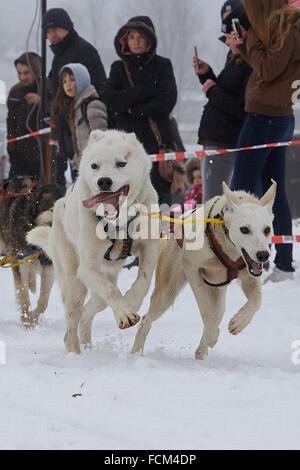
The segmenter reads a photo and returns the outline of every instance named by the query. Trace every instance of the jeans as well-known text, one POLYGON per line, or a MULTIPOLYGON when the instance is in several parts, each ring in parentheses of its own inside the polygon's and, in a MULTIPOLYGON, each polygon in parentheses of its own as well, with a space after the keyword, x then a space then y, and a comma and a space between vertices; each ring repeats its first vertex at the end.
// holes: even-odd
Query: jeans
MULTIPOLYGON (((273 208, 274 216, 273 226, 275 235, 292 235, 292 223, 291 214, 286 193, 285 173, 286 169, 286 147, 271 148, 236 152, 235 166, 231 186, 231 190, 244 190, 260 196, 267 191, 271 184, 271 178, 277 182, 277 192, 273 208)), ((295 126, 295 120, 293 115, 282 117, 273 117, 250 113, 248 113, 239 137, 237 145, 238 148, 269 143, 282 142, 287 142, 292 140, 295 126)), ((292 262, 293 244, 287 244, 285 245, 276 245, 276 252, 275 263, 278 268, 287 271, 293 271, 292 262)))

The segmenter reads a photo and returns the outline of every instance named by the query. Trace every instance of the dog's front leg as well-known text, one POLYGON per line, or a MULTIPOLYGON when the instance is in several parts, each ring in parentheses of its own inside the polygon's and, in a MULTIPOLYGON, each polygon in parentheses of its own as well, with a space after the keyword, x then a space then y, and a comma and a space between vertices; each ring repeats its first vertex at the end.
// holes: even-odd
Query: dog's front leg
POLYGON ((135 325, 135 324, 139 322, 140 318, 130 307, 119 290, 113 277, 108 274, 99 270, 99 266, 97 262, 98 257, 92 254, 85 253, 81 255, 80 263, 78 271, 78 276, 91 291, 96 296, 101 297, 104 301, 113 311, 117 323, 120 329, 125 329, 135 325))
POLYGON ((234 335, 239 334, 251 321, 255 314, 259 309, 261 305, 262 300, 261 285, 261 278, 255 278, 249 275, 247 270, 243 270, 239 276, 242 281, 242 287, 243 291, 247 298, 247 302, 232 319, 229 324, 229 332, 234 335))
POLYGON ((132 285, 125 295, 125 300, 133 310, 133 311, 137 313, 143 302, 143 301, 149 290, 153 274, 157 261, 159 249, 160 240, 148 240, 144 242, 140 242, 141 246, 139 252, 139 266, 138 275, 136 281, 132 285))

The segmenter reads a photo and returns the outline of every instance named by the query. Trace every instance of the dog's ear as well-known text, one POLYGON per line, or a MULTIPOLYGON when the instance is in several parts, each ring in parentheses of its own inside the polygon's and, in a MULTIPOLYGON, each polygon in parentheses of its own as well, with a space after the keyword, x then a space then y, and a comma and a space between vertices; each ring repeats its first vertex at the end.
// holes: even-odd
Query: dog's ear
POLYGON ((223 192, 225 196, 230 207, 232 207, 235 205, 239 205, 241 204, 241 200, 238 198, 234 192, 230 190, 225 181, 224 180, 222 184, 223 188, 223 192))
POLYGON ((272 210, 273 205, 276 195, 277 183, 272 179, 271 178, 272 183, 271 187, 269 189, 260 200, 260 204, 263 206, 269 206, 270 210, 272 210))
POLYGON ((132 132, 133 133, 125 133, 123 137, 127 140, 132 143, 137 143, 137 139, 136 134, 132 132))
POLYGON ((97 130, 95 130, 91 132, 88 143, 89 144, 97 142, 101 140, 105 137, 106 134, 105 131, 97 130))

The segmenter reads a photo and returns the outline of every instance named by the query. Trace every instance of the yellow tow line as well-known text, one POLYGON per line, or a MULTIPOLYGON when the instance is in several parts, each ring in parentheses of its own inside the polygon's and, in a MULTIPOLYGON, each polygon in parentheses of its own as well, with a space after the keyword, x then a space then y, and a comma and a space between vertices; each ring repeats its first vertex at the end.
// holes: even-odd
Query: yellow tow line
POLYGON ((225 223, 220 219, 213 219, 215 218, 209 219, 211 218, 201 219, 191 220, 177 219, 162 215, 161 213, 156 213, 158 214, 151 214, 148 216, 152 219, 159 218, 160 220, 169 222, 174 223, 182 224, 205 223, 214 223, 218 225, 222 225, 225 223))
POLYGON ((10 268, 17 267, 24 264, 32 261, 36 259, 40 256, 42 250, 38 250, 32 254, 30 254, 22 259, 8 255, 4 256, 0 261, 0 267, 5 268, 10 268))

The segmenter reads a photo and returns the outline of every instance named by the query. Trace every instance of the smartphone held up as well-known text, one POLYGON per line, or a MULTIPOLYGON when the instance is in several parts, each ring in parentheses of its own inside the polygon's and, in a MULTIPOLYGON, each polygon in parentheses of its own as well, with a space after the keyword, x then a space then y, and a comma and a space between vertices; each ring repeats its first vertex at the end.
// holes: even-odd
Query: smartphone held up
POLYGON ((233 18, 232 21, 232 27, 233 31, 235 31, 238 35, 236 42, 240 42, 243 41, 243 36, 239 19, 237 18, 233 18))

